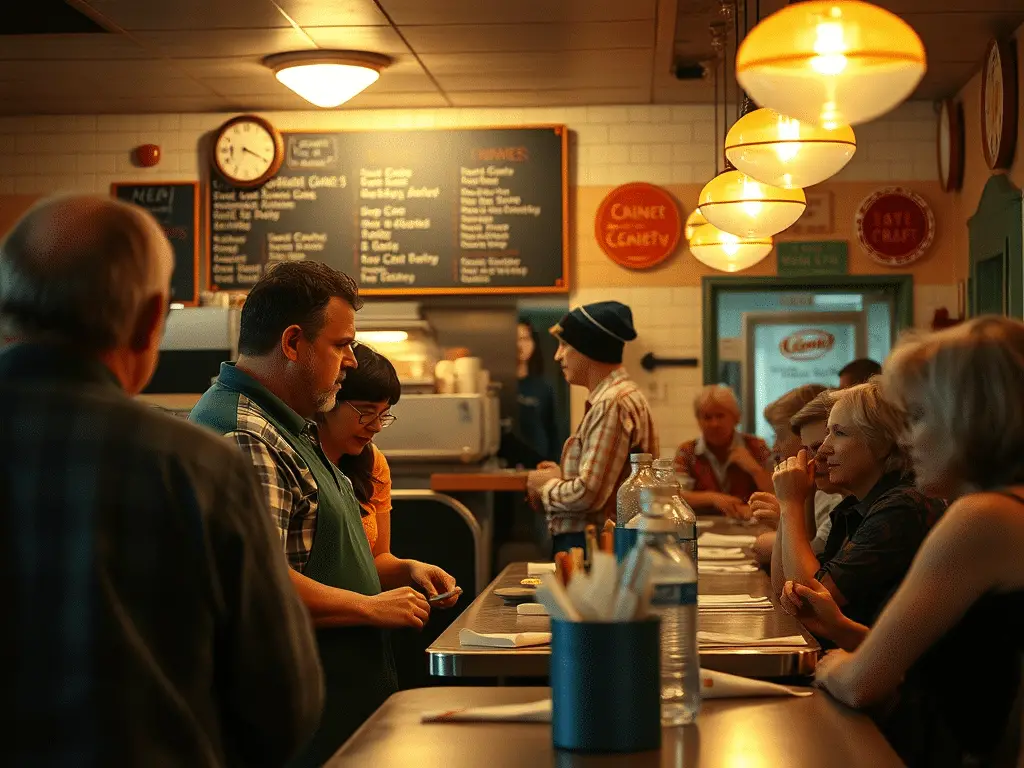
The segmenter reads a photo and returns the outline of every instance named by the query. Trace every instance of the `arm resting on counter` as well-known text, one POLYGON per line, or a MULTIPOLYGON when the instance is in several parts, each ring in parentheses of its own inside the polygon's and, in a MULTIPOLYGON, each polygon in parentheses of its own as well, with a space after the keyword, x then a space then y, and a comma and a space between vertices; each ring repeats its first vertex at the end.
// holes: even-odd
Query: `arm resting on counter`
POLYGON ((320 627, 354 626, 372 624, 367 595, 326 586, 290 568, 289 575, 296 591, 309 612, 315 626, 320 627))

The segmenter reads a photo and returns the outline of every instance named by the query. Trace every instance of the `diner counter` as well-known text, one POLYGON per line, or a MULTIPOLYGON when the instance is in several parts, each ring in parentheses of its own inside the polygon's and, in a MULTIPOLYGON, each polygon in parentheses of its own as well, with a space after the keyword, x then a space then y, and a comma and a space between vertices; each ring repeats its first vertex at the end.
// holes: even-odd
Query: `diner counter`
POLYGON ((507 491, 525 493, 527 486, 527 471, 508 469, 476 470, 475 471, 434 473, 430 475, 430 489, 436 492, 446 493, 485 492, 491 491, 498 492, 507 491))
POLYGON ((894 768, 903 764, 869 718, 845 707, 822 692, 806 697, 705 700, 695 726, 663 728, 661 752, 591 755, 553 750, 551 724, 503 723, 420 723, 420 713, 478 706, 524 703, 550 697, 549 687, 454 687, 407 690, 392 695, 324 766, 331 768, 346 766, 387 766, 413 763, 419 768, 464 768, 520 766, 602 766, 713 768, 740 766, 775 768, 822 768, 827 765, 848 768, 894 768))
MULTIPOLYGON (((513 563, 506 567, 427 650, 430 674, 443 677, 547 677, 549 668, 550 646, 507 649, 462 647, 459 641, 459 631, 465 627, 481 633, 550 632, 550 619, 546 616, 518 616, 515 605, 510 605, 493 593, 496 588, 521 586, 520 582, 527 574, 526 563, 513 563)), ((704 611, 699 614, 699 629, 706 631, 764 638, 803 635, 808 644, 801 647, 757 646, 701 648, 700 655, 702 667, 753 678, 776 678, 809 676, 813 674, 821 647, 798 621, 775 605, 771 610, 747 611, 704 611)), ((698 576, 699 594, 731 594, 770 595, 770 579, 761 571, 749 574, 698 576)))

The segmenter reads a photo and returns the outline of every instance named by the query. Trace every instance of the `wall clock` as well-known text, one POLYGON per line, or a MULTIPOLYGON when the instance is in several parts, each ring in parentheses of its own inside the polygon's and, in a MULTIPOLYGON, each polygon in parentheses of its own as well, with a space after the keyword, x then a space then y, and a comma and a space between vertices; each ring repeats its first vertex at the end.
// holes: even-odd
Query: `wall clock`
POLYGON ((983 151, 989 169, 1007 168, 1012 162, 1017 129, 1018 89, 1015 53, 1010 41, 992 40, 987 51, 982 73, 981 119, 983 151))
POLYGON ((213 144, 214 164, 218 172, 233 185, 239 187, 253 187, 260 186, 275 175, 282 164, 284 152, 281 135, 266 119, 253 115, 241 115, 225 122, 217 131, 213 144))
POLYGON ((943 190, 949 192, 960 188, 962 181, 964 162, 964 133, 962 104, 950 99, 941 102, 937 130, 937 155, 939 180, 943 190))

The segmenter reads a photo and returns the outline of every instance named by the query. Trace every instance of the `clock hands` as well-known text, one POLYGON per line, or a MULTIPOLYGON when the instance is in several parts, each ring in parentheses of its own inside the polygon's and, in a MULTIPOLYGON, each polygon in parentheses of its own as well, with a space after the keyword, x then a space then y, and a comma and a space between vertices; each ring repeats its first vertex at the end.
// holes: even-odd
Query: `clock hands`
POLYGON ((269 162, 265 157, 251 150, 247 147, 242 146, 242 152, 252 155, 264 162, 269 162))

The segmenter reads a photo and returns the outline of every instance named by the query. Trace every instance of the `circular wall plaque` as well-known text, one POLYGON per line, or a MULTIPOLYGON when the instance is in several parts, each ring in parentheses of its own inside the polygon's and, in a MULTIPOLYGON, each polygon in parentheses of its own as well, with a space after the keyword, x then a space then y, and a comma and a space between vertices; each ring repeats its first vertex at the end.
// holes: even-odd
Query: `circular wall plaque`
POLYGON ((681 236, 681 215, 675 200, 666 190, 650 184, 636 182, 617 187, 606 196, 599 207, 595 221, 595 237, 602 250, 619 265, 631 269, 646 269, 661 263, 675 252, 681 236))
POLYGON ((983 151, 989 169, 1006 168, 1012 163, 1016 139, 1018 112, 1017 73, 1015 52, 1010 41, 992 40, 988 47, 982 72, 981 118, 983 151))
POLYGON ((930 208, 921 196, 910 190, 898 187, 881 188, 869 196, 861 203, 855 218, 855 226, 859 242, 870 258, 882 265, 895 268, 906 266, 920 259, 931 245, 935 232, 935 218, 930 208))
POLYGON ((951 98, 941 103, 937 133, 937 153, 939 181, 944 191, 951 191, 961 188, 964 164, 964 135, 962 106, 951 98))

